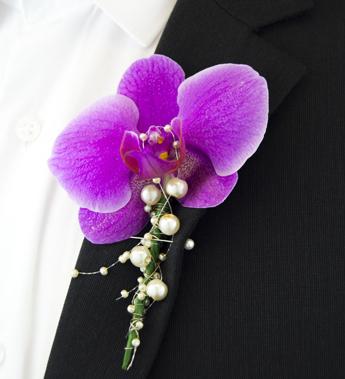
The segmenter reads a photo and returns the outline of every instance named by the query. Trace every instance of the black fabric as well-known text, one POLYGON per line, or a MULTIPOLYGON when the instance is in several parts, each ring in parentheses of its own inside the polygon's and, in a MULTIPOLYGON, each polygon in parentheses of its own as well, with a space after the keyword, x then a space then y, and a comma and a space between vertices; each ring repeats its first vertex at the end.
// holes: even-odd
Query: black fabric
MULTIPOLYGON (((238 185, 227 201, 220 207, 206 211, 176 208, 183 225, 174 248, 164 266, 170 293, 165 301, 154 306, 148 313, 134 367, 127 373, 121 372, 120 365, 129 319, 125 304, 114 301, 120 290, 131 286, 137 276, 137 271, 129 265, 117 269, 106 277, 79 278, 72 281, 55 339, 45 378, 131 378, 168 379, 172 378, 297 379, 338 379, 345 377, 345 274, 344 136, 344 62, 345 2, 318 0, 312 10, 297 17, 265 28, 257 35, 239 10, 237 1, 227 1, 232 11, 215 1, 208 0, 179 0, 156 51, 170 56, 181 64, 189 75, 209 65, 226 62, 248 63, 267 78, 270 91, 271 118, 265 140, 254 157, 241 169, 238 185), (182 250, 184 239, 190 235, 196 242, 195 250, 187 253, 182 250)), ((98 247, 85 240, 76 266, 84 270, 92 270, 113 261, 117 255, 132 245, 131 241, 98 247)), ((281 1, 283 12, 278 15, 275 8, 265 7, 265 20, 285 19, 300 12, 308 2, 281 1)), ((252 0, 255 10, 261 2, 252 0)))
POLYGON ((287 19, 300 14, 312 8, 314 4, 312 0, 232 0, 216 0, 219 5, 220 5, 236 18, 247 24, 250 28, 255 30, 276 22, 287 19))

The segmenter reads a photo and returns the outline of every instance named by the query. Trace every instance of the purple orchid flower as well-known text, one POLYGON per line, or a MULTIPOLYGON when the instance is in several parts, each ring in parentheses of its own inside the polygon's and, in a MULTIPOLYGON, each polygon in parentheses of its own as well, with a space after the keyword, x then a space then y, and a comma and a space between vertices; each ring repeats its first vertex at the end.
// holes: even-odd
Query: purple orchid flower
POLYGON ((119 85, 117 94, 103 99, 92 105, 73 120, 56 140, 49 163, 50 169, 73 199, 80 205, 79 221, 84 234, 92 243, 111 243, 125 239, 140 232, 147 222, 149 217, 140 198, 140 192, 149 179, 156 177, 163 178, 167 175, 177 175, 188 183, 189 191, 180 201, 184 207, 204 208, 216 206, 224 201, 234 188, 238 177, 237 172, 249 157, 255 152, 263 138, 268 121, 268 91, 265 79, 247 65, 223 64, 208 68, 185 80, 183 70, 176 62, 165 56, 155 55, 134 62, 125 73, 119 85))

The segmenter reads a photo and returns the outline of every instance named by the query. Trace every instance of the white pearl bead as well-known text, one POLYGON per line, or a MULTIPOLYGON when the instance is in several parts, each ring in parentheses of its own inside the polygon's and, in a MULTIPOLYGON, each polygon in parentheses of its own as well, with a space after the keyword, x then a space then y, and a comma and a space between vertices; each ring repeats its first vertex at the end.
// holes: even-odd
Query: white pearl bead
POLYGON ((126 290, 121 290, 120 295, 121 293, 122 298, 127 298, 129 296, 129 292, 126 290))
POLYGON ((161 178, 157 177, 155 178, 153 178, 152 181, 153 183, 158 184, 161 182, 161 178))
POLYGON ((135 327, 137 330, 141 330, 144 326, 143 322, 139 320, 135 323, 135 327))
POLYGON ((146 295, 145 293, 141 292, 137 295, 137 296, 140 301, 141 299, 141 301, 145 299, 146 295))
POLYGON ((138 347, 140 344, 140 340, 138 338, 134 338, 132 341, 132 346, 134 347, 138 347))
POLYGON ((142 239, 141 242, 143 245, 149 248, 150 248, 152 244, 151 240, 142 239))
POLYGON ((131 305, 128 305, 127 310, 129 313, 134 313, 135 311, 135 306, 133 304, 129 304, 131 305))
POLYGON ((99 271, 102 276, 104 276, 108 275, 108 268, 103 266, 103 267, 100 268, 99 271))
POLYGON ((194 248, 195 244, 194 240, 189 238, 185 241, 184 249, 185 247, 185 250, 192 250, 194 248))
POLYGON ((148 213, 151 212, 152 208, 150 205, 145 205, 144 210, 144 211, 148 213))
POLYGON ((188 190, 188 185, 186 181, 176 177, 172 177, 172 178, 168 180, 165 187, 168 194, 178 199, 182 198, 187 194, 188 190))
POLYGON ((161 280, 159 279, 152 279, 147 285, 146 292, 149 297, 156 301, 160 301, 166 298, 166 297, 168 293, 168 288, 166 284, 161 280))
POLYGON ((178 218, 175 215, 171 214, 164 214, 160 219, 158 225, 159 228, 163 234, 170 236, 176 234, 180 227, 180 222, 178 218))
POLYGON ((125 251, 122 255, 127 259, 129 259, 130 255, 130 251, 125 251))
POLYGON ((137 267, 142 268, 146 267, 147 263, 147 258, 150 258, 150 253, 149 249, 145 246, 139 246, 139 245, 134 247, 131 251, 130 256, 130 260, 133 265, 137 267))
POLYGON ((159 260, 164 261, 167 259, 167 255, 163 253, 160 253, 159 256, 159 260))
POLYGON ((147 240, 152 240, 153 236, 151 235, 153 234, 147 233, 144 234, 144 239, 147 240))
POLYGON ((73 269, 71 274, 72 278, 77 278, 79 275, 79 271, 77 269, 73 269))
POLYGON ((167 132, 167 133, 172 131, 172 126, 168 124, 169 125, 165 125, 164 127, 164 131, 167 132))
POLYGON ((141 141, 145 142, 148 138, 147 134, 145 133, 140 133, 139 137, 141 141))
POLYGON ((178 149, 180 146, 180 142, 178 141, 174 141, 173 143, 173 147, 176 149, 178 149))
POLYGON ((162 278, 161 277, 161 276, 157 271, 155 274, 154 272, 153 278, 158 279, 162 278))
POLYGON ((126 263, 127 261, 130 257, 130 252, 128 251, 126 251, 120 255, 118 259, 120 263, 126 263))
POLYGON ((138 283, 142 283, 144 280, 144 278, 142 277, 138 277, 137 280, 138 283))
POLYGON ((151 206, 157 204, 159 201, 161 197, 161 192, 159 188, 152 184, 151 184, 144 186, 141 192, 141 198, 144 203, 151 206))
POLYGON ((142 283, 138 286, 139 291, 144 292, 146 291, 146 285, 142 283))
POLYGON ((158 222, 158 217, 157 216, 153 216, 150 220, 150 221, 152 225, 156 225, 158 222))

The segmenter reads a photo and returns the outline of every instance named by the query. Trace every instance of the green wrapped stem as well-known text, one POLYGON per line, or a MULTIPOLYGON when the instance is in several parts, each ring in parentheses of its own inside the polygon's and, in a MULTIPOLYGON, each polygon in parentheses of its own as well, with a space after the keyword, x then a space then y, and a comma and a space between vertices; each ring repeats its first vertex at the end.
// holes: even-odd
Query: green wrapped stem
MULTIPOLYGON (((122 369, 127 370, 131 363, 134 351, 132 344, 133 339, 139 337, 139 332, 133 327, 137 321, 143 321, 145 313, 145 302, 147 298, 141 300, 135 297, 133 302, 135 309, 131 319, 131 325, 130 329, 128 333, 124 356, 123 355, 122 369)), ((159 258, 161 243, 153 239, 150 249, 151 255, 151 261, 146 267, 144 274, 145 278, 143 282, 146 285, 152 278, 152 276, 157 269, 159 262, 159 258)), ((169 208, 169 204, 163 196, 154 209, 153 212, 156 217, 160 216, 167 212, 169 208)), ((157 226, 153 226, 150 232, 151 235, 160 239, 164 239, 165 237, 158 228, 157 226)))

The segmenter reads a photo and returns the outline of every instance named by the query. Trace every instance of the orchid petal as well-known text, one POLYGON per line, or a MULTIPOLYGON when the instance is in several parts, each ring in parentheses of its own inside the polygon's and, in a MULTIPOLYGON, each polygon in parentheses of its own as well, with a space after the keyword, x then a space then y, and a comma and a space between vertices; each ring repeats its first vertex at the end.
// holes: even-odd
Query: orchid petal
POLYGON ((130 179, 131 173, 122 161, 119 150, 122 136, 125 130, 135 130, 138 118, 138 111, 133 101, 121 95, 115 95, 103 99, 94 104, 83 112, 73 121, 67 127, 56 140, 49 163, 50 169, 70 196, 82 207, 98 212, 112 212, 123 207, 131 199, 130 179))
POLYGON ((179 178, 186 180, 189 188, 186 196, 179 200, 183 206, 194 208, 205 208, 214 207, 222 203, 227 198, 234 188, 237 182, 238 177, 237 173, 227 176, 221 176, 217 175, 210 160, 202 153, 195 150, 189 150, 187 153, 186 158, 179 170, 179 178))
POLYGON ((148 220, 148 215, 144 210, 144 205, 140 197, 140 191, 144 183, 137 182, 134 186, 132 182, 132 195, 130 200, 123 208, 111 213, 97 213, 84 208, 81 208, 79 212, 79 220, 81 228, 86 238, 93 243, 100 244, 112 243, 127 239, 132 236, 138 234, 144 227, 148 220))
POLYGON ((184 79, 184 73, 181 67, 173 60, 163 55, 153 55, 153 56, 135 61, 125 73, 118 87, 118 93, 126 96, 132 99, 136 104, 140 112, 140 116, 138 126, 139 131, 144 132, 152 125, 164 125, 169 123, 172 118, 176 116, 178 112, 177 97, 178 87, 184 79))
POLYGON ((266 130, 268 115, 268 93, 266 80, 250 67, 245 65, 221 64, 204 70, 185 80, 179 88, 178 97, 178 102, 180 110, 178 117, 182 119, 184 136, 187 149, 192 146, 206 154, 210 159, 218 175, 225 176, 235 173, 257 149, 263 138, 266 130))

